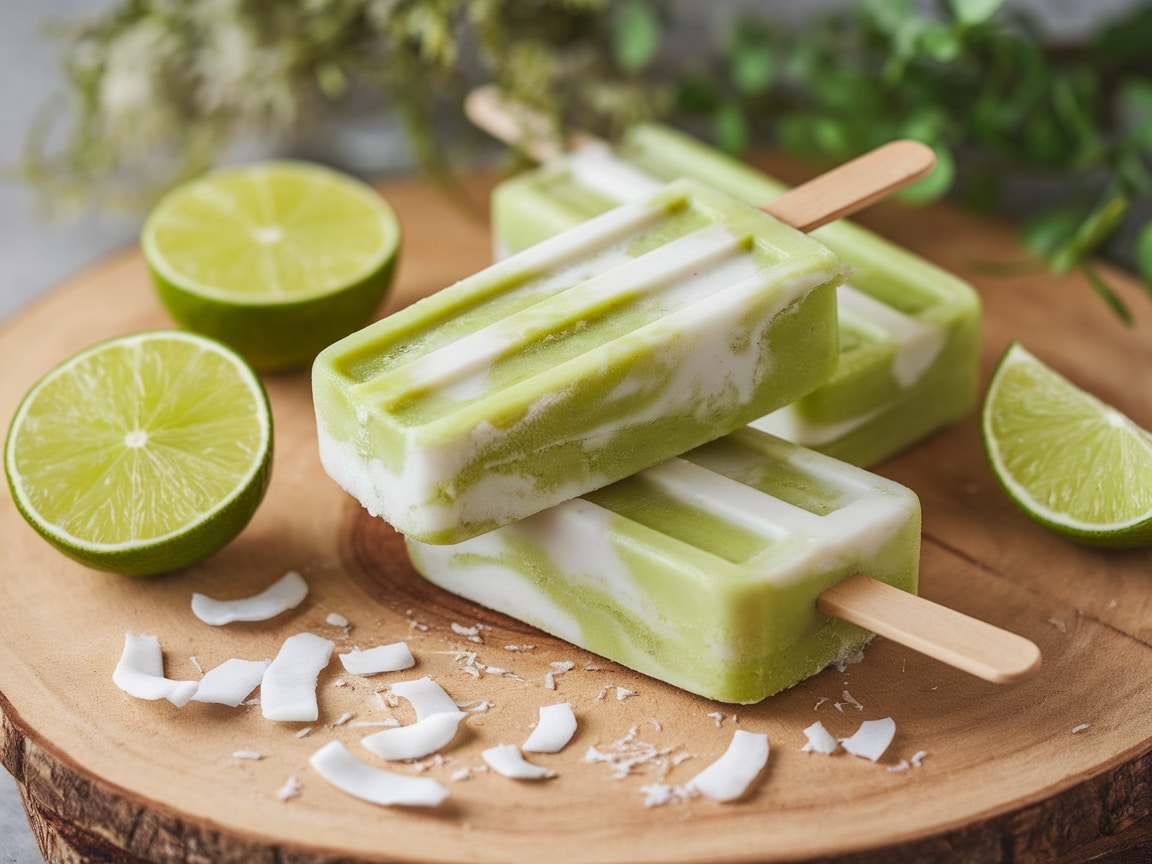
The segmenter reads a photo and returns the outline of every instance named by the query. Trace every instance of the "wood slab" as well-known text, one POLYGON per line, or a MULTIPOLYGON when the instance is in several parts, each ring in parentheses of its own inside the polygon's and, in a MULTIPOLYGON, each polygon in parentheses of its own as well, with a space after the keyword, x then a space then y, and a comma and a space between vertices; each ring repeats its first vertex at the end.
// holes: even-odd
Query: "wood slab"
MULTIPOLYGON (((157 579, 133 580, 87 570, 54 552, 21 521, 5 488, 0 502, 0 759, 16 779, 46 858, 52 862, 514 862, 853 862, 1117 860, 1152 843, 1152 552, 1110 553, 1074 547, 1029 521, 999 492, 982 453, 974 416, 877 469, 919 492, 924 508, 923 595, 1021 634, 1039 644, 1046 660, 1037 677, 1009 687, 986 683, 878 638, 860 663, 824 673, 756 706, 734 708, 684 694, 427 586, 412 572, 397 534, 368 515, 325 476, 318 462, 308 378, 299 374, 266 377, 277 426, 272 488, 248 529, 226 549, 195 567, 157 579), (415 670, 367 679, 344 675, 336 658, 319 679, 320 720, 302 737, 301 725, 267 722, 256 708, 142 702, 116 689, 110 677, 128 631, 159 636, 169 677, 192 677, 230 657, 270 658, 286 636, 308 630, 334 639, 338 651, 406 639, 418 660, 415 670), (355 724, 413 720, 408 703, 386 704, 388 683, 429 674, 458 700, 488 700, 489 710, 472 712, 442 759, 396 769, 437 778, 452 791, 439 810, 390 809, 362 803, 326 784, 306 764, 311 753, 335 738, 370 760, 357 741, 374 728, 355 724), (772 749, 768 767, 747 799, 723 806, 701 799, 647 808, 643 786, 682 783, 724 751, 735 728, 767 732, 772 749), (481 749, 525 740, 540 705, 571 701, 580 729, 563 753, 534 758, 557 772, 555 779, 526 784, 481 771, 481 749), (271 622, 211 628, 192 617, 189 603, 194 590, 227 599, 256 593, 291 568, 302 572, 312 589, 302 607, 271 622), (896 722, 897 736, 882 761, 802 753, 804 727, 819 719, 837 736, 851 735, 863 720, 889 716, 896 722), (585 761, 589 747, 620 757, 628 740, 653 756, 619 779, 610 763, 585 761), (294 776, 300 795, 284 801, 278 794, 294 776), (552 663, 575 663, 548 686, 552 663), (330 612, 347 617, 349 629, 327 623, 330 612)), ((1014 338, 1081 384, 1152 428, 1152 314, 1136 282, 1114 273, 1138 320, 1128 329, 1112 317, 1080 278, 986 276, 980 264, 1016 258, 1012 229, 942 206, 911 210, 889 202, 858 220, 974 282, 985 300, 982 379, 1014 338)), ((36 378, 74 351, 106 336, 170 324, 153 294, 139 252, 129 249, 68 281, 0 329, 0 419, 6 426, 20 397, 36 378)), ((391 310, 485 265, 490 241, 483 213, 492 176, 474 176, 463 185, 471 211, 420 181, 396 182, 382 187, 400 215, 407 236, 391 310)), ((769 159, 767 168, 796 181, 798 167, 769 159)))

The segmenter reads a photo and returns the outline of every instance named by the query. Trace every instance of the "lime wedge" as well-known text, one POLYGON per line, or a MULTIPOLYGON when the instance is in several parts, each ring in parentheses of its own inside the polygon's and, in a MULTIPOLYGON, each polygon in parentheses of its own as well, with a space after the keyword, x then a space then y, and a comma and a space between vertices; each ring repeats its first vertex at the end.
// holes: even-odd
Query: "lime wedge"
POLYGON ((1026 514, 1063 536, 1088 545, 1123 547, 1152 545, 1152 436, 1121 413, 1057 374, 1018 344, 1012 344, 1002 356, 988 388, 982 410, 982 435, 991 467, 1008 495, 1026 514))
POLYGON ((271 471, 272 418, 264 387, 249 366, 233 350, 197 334, 171 330, 126 335, 89 347, 54 368, 27 392, 10 423, 5 450, 5 470, 15 503, 23 516, 42 537, 66 554, 91 567, 131 575, 149 575, 188 566, 223 547, 246 526, 263 497, 271 471))
POLYGON ((223 169, 178 187, 163 198, 150 213, 142 231, 141 244, 161 300, 177 323, 229 344, 259 369, 274 370, 306 366, 322 348, 370 322, 390 286, 400 243, 400 226, 389 204, 369 186, 339 172, 309 163, 284 161, 223 169))

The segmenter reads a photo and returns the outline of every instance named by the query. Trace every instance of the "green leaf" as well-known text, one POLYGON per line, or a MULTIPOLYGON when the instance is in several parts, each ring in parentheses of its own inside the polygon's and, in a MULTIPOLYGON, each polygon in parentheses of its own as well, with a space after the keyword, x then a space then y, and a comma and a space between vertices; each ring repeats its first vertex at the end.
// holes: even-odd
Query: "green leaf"
POLYGON ((723 102, 717 106, 713 119, 717 143, 720 148, 731 154, 740 154, 746 151, 749 144, 750 134, 747 120, 739 105, 733 102, 723 102))
POLYGON ((749 27, 738 30, 731 47, 731 74, 733 84, 738 93, 748 96, 759 95, 765 92, 771 84, 776 72, 777 60, 772 47, 761 31, 752 31, 749 27))
POLYGON ((863 14, 878 31, 889 35, 894 34, 910 19, 916 17, 911 0, 866 0, 862 10, 863 14))
POLYGON ((1116 315, 1126 324, 1131 325, 1132 317, 1127 307, 1104 278, 1088 262, 1083 262, 1080 267, 1080 271, 1087 278, 1094 290, 1116 315))
POLYGON ((942 25, 931 25, 921 29, 917 35, 917 44, 929 57, 938 62, 947 64, 955 60, 962 50, 962 44, 957 34, 949 27, 942 25))
POLYGON ((1139 230, 1135 242, 1135 250, 1137 263, 1141 277, 1152 288, 1152 222, 1148 222, 1139 230))
POLYGON ((659 47, 661 35, 660 23, 654 8, 641 0, 627 0, 618 5, 615 18, 614 41, 614 55, 617 63, 625 72, 634 73, 641 71, 654 57, 659 47))
POLYGON ((1005 0, 949 0, 949 5, 958 24, 966 26, 972 26, 984 23, 994 16, 1004 4, 1005 0))
POLYGON ((1098 207, 1085 219, 1062 249, 1058 250, 1051 260, 1052 266, 1059 272, 1066 272, 1093 253, 1104 241, 1116 231, 1129 209, 1131 201, 1125 196, 1120 194, 1113 194, 1098 207))
POLYGON ((1082 211, 1069 207, 1058 207, 1041 211, 1028 219, 1021 227, 1021 241, 1025 248, 1042 258, 1049 259, 1073 237, 1083 218, 1082 211))
POLYGON ((1132 139, 1145 147, 1152 147, 1152 81, 1145 79, 1132 79, 1125 82, 1121 87, 1118 98, 1122 119, 1132 139))

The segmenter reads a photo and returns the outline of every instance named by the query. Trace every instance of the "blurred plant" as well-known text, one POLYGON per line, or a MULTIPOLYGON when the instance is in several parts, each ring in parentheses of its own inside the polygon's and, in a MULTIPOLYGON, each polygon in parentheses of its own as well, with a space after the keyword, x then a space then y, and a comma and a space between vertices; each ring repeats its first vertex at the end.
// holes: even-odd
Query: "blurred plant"
POLYGON ((66 44, 67 99, 51 105, 29 136, 24 171, 53 201, 145 205, 165 188, 211 166, 229 143, 245 136, 284 136, 314 121, 319 102, 337 102, 358 88, 380 94, 373 110, 394 110, 405 127, 413 154, 426 170, 443 170, 461 128, 437 121, 459 108, 464 91, 479 82, 494 82, 560 120, 613 135, 629 123, 655 115, 668 91, 644 72, 660 44, 664 0, 272 0, 124 0, 99 19, 81 24, 57 24, 53 30, 66 44))
MULTIPOLYGON (((768 137, 795 154, 838 162, 895 137, 913 137, 934 146, 939 169, 904 194, 907 199, 925 202, 951 191, 976 209, 997 209, 1005 185, 1015 177, 1060 176, 1062 204, 1039 209, 1023 222, 1021 237, 1033 265, 1046 266, 1059 273, 1081 270, 1108 305, 1126 321, 1130 312, 1092 263, 1139 202, 1152 197, 1152 8, 1139 7, 1080 46, 1047 49, 1031 20, 1002 8, 1005 0, 948 0, 932 10, 908 0, 866 0, 845 11, 825 14, 793 33, 771 26, 761 17, 748 18, 735 26, 725 52, 708 67, 686 75, 680 88, 678 109, 687 115, 706 118, 718 143, 734 153, 768 137)), ((1152 219, 1145 213, 1134 243, 1134 260, 1145 282, 1152 284, 1152 219)))

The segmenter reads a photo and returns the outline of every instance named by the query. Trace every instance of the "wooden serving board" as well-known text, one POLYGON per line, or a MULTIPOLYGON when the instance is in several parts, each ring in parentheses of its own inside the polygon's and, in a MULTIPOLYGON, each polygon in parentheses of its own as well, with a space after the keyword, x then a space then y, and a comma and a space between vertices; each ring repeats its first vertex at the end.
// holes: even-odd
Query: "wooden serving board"
MULTIPOLYGON (((17 780, 45 855, 51 862, 550 862, 985 861, 1068 861, 1152 847, 1152 565, 1150 552, 1110 553, 1078 548, 1048 533, 1017 512, 994 483, 972 417, 877 469, 919 492, 924 507, 923 595, 1034 639, 1046 657, 1037 677, 1013 686, 990 685, 879 639, 858 664, 824 673, 758 705, 736 708, 692 697, 424 585, 409 567, 397 536, 328 480, 318 462, 308 378, 303 374, 266 377, 277 426, 272 488, 249 528, 223 552, 186 571, 142 581, 89 571, 54 552, 23 523, 5 489, 0 504, 0 758, 17 780), (230 657, 270 658, 290 634, 309 630, 334 639, 338 651, 406 639, 419 662, 414 670, 364 680, 343 674, 336 657, 319 679, 320 720, 302 737, 299 725, 264 721, 258 708, 142 702, 116 689, 110 676, 128 631, 159 636, 169 677, 188 678, 230 657), (306 763, 320 745, 337 738, 365 759, 363 722, 412 721, 406 701, 389 708, 381 693, 390 682, 429 674, 458 700, 488 700, 489 710, 472 712, 442 760, 396 770, 437 778, 452 790, 446 805, 434 810, 387 809, 355 800, 325 783, 306 763), (770 764, 746 799, 725 806, 702 799, 645 807, 644 785, 683 782, 724 751, 736 727, 769 734, 770 764), (557 771, 555 779, 526 784, 481 771, 481 749, 525 739, 541 705, 571 701, 580 729, 564 752, 535 760, 557 771), (268 623, 211 628, 191 616, 193 591, 228 599, 256 593, 291 568, 302 572, 312 589, 302 607, 268 623), (882 761, 802 753, 803 728, 819 719, 837 736, 851 735, 863 720, 891 716, 897 735, 882 761), (657 754, 618 779, 611 764, 585 761, 590 747, 620 756, 626 739, 657 754), (292 776, 300 783, 300 795, 283 801, 278 794, 292 776), (553 662, 576 664, 546 687, 553 662), (331 612, 347 617, 349 630, 327 623, 331 612), (512 676, 479 671, 477 665, 507 668, 512 676), (457 631, 479 625, 478 642, 457 631)), ((1133 280, 1114 274, 1137 314, 1135 327, 1118 324, 1079 278, 986 277, 977 264, 1017 257, 1011 229, 943 206, 913 210, 885 203, 858 220, 976 283, 985 301, 984 383, 1001 351, 1014 339, 1138 421, 1152 428, 1152 315, 1133 280)), ((140 255, 131 249, 75 277, 0 329, 0 418, 6 426, 20 397, 36 378, 74 351, 108 335, 171 325, 154 296, 140 255)), ((419 181, 384 186, 407 232, 391 309, 444 286, 487 263, 489 238, 483 214, 490 175, 465 182, 472 213, 419 181)), ((774 172, 797 180, 795 166, 771 163, 774 172)))

